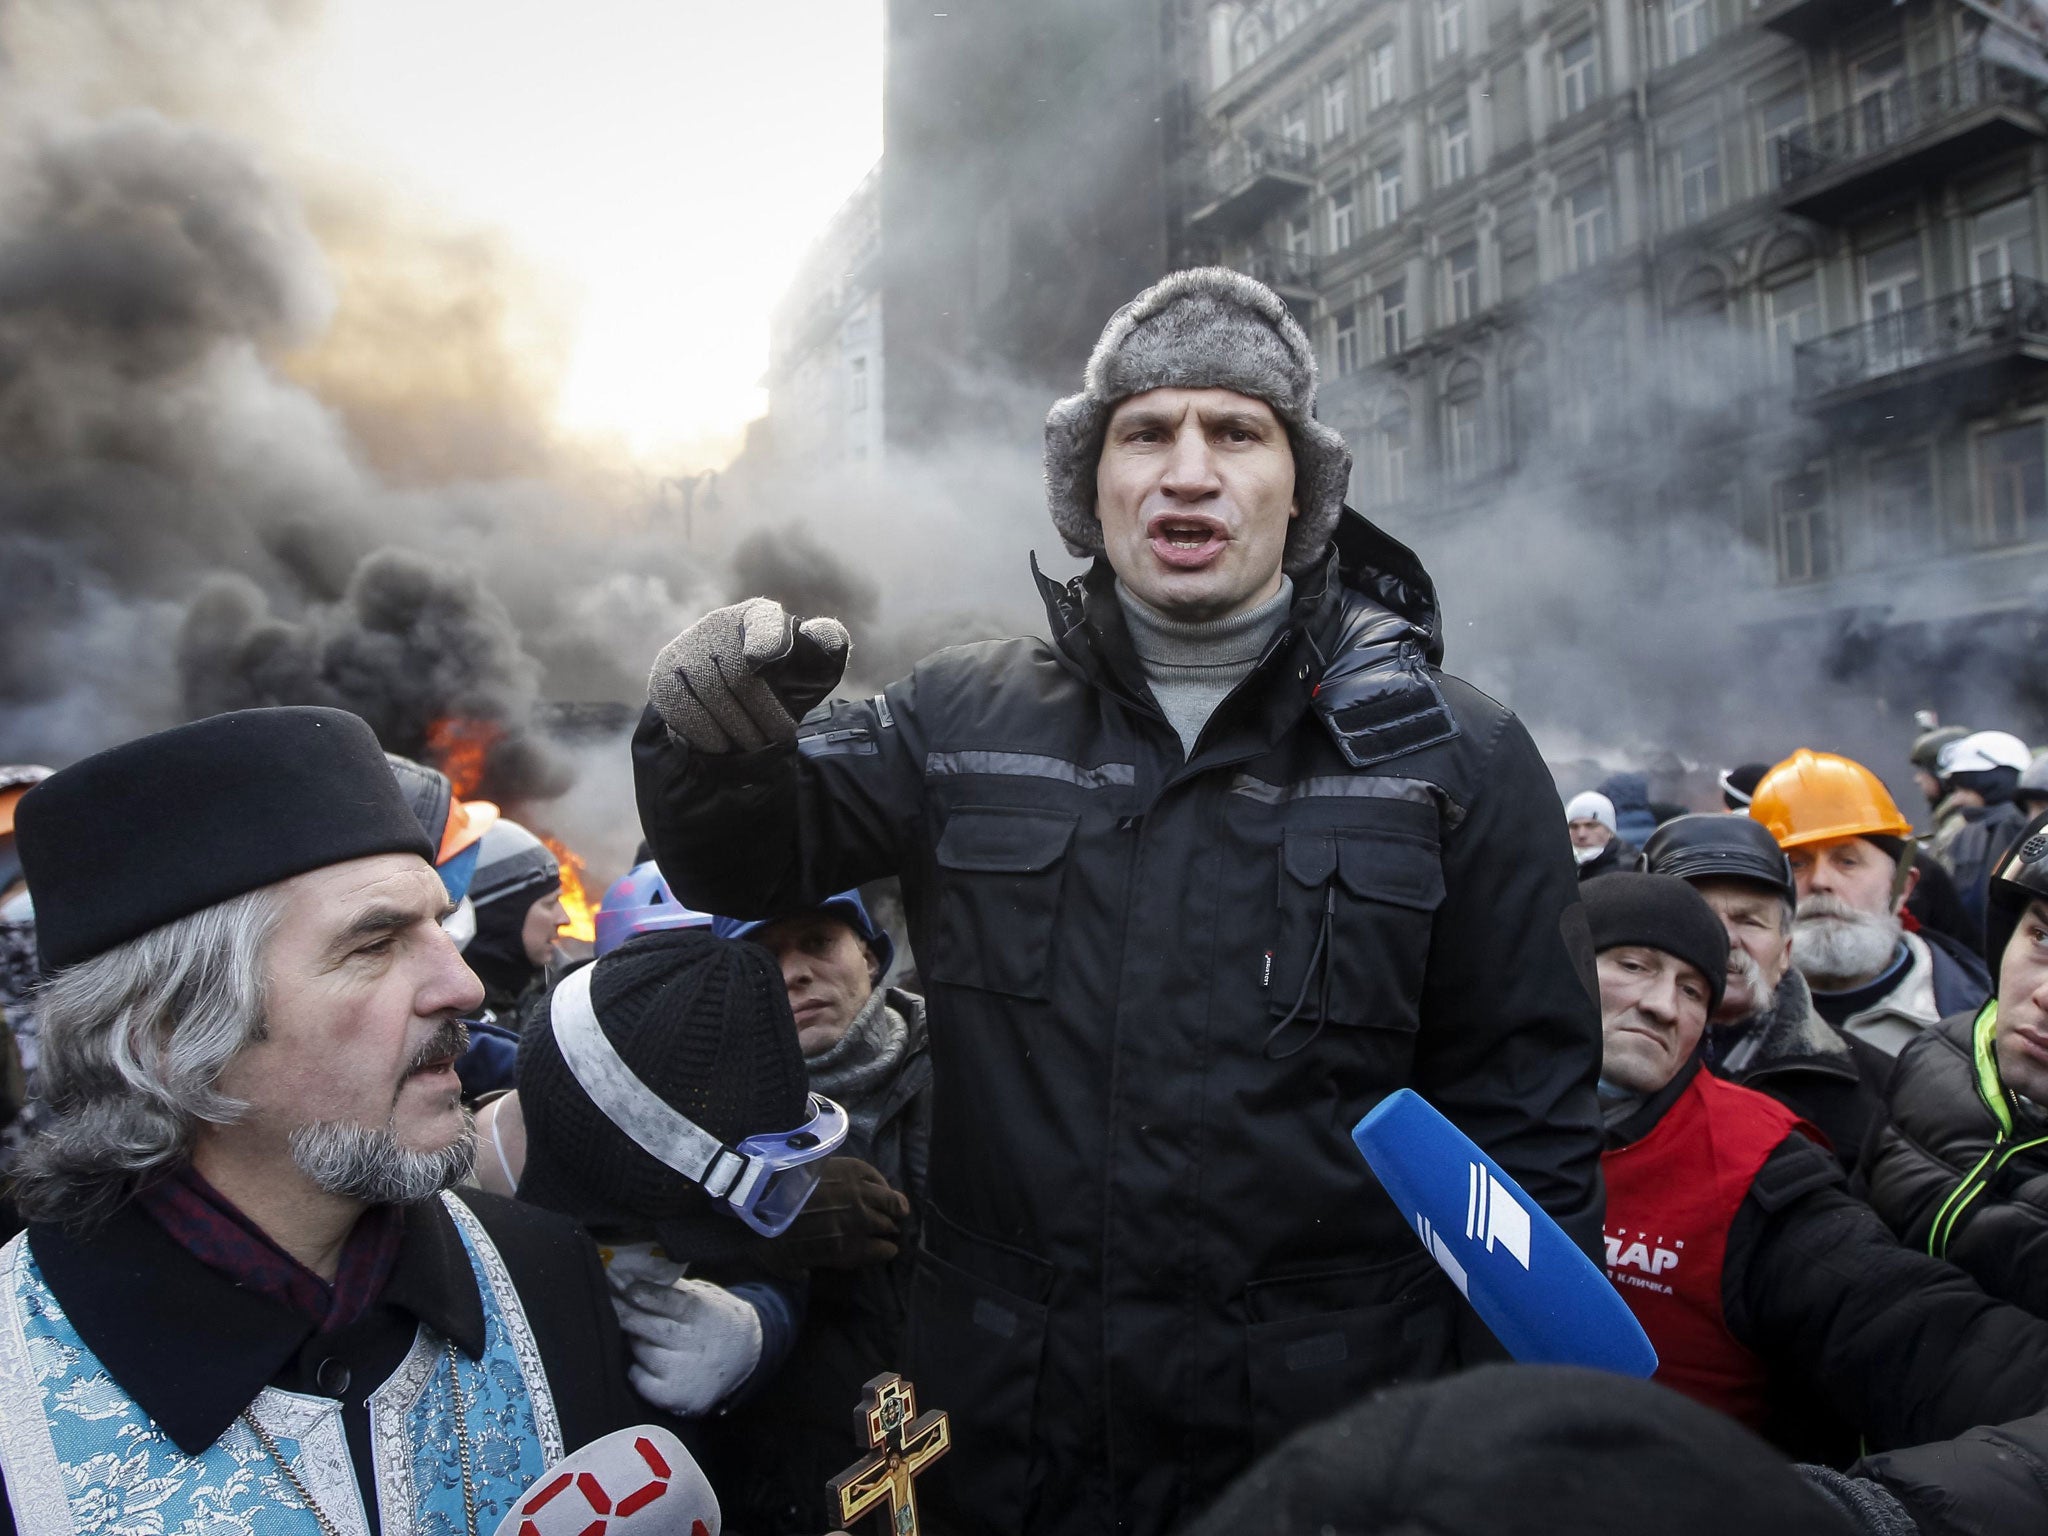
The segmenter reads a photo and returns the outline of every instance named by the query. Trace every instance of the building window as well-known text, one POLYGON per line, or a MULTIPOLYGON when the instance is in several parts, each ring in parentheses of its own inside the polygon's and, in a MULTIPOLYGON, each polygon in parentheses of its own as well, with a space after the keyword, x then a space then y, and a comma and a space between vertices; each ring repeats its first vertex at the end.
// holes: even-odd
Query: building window
POLYGON ((1478 307, 1478 259, 1476 242, 1468 241, 1454 249, 1444 258, 1443 273, 1445 315, 1448 322, 1454 324, 1471 319, 1478 307))
POLYGON ((1469 114, 1462 110, 1444 119, 1439 130, 1441 179, 1445 186, 1464 180, 1471 172, 1471 128, 1469 114))
POLYGON ((1366 68, 1368 105, 1370 110, 1377 110, 1392 103, 1395 98, 1395 44, 1389 41, 1374 46, 1368 53, 1366 68))
POLYGON ((868 387, 867 358, 853 358, 849 364, 849 412, 860 412, 866 410, 868 403, 868 387))
POLYGON ((1308 113, 1306 105, 1297 104, 1284 112, 1280 125, 1280 136, 1286 144, 1298 150, 1307 150, 1310 144, 1308 113))
POLYGON ((1465 0, 1435 0, 1435 36, 1437 57, 1444 60, 1453 57, 1464 51, 1466 17, 1465 0))
POLYGON ((1589 31, 1561 45, 1557 55, 1560 117, 1568 118, 1586 110, 1597 97, 1599 92, 1597 47, 1593 36, 1589 31))
POLYGON ((1398 160, 1375 168, 1375 202, 1378 227, 1385 228, 1398 221, 1402 212, 1402 174, 1398 160))
POLYGON ((1448 476, 1453 483, 1470 482, 1482 469, 1481 380, 1477 366, 1467 363, 1454 370, 1445 391, 1444 420, 1445 465, 1448 476))
POLYGON ((2038 275, 2032 201, 2023 196, 1972 216, 1969 222, 1970 277, 1973 284, 1990 289, 1993 296, 2010 303, 2011 278, 2032 278, 2038 275))
POLYGON ((1347 306, 1336 313, 1333 322, 1333 368, 1337 377, 1344 377, 1356 372, 1360 365, 1360 339, 1356 306, 1347 306))
POLYGON ((1668 61, 1675 63, 1691 57, 1706 47, 1712 36, 1712 17, 1710 0, 1667 0, 1666 14, 1667 24, 1668 61))
POLYGON ((1571 271, 1584 270, 1611 255, 1613 246, 1612 223, 1608 191, 1604 183, 1594 183, 1573 191, 1565 199, 1567 250, 1571 271))
POLYGON ((1891 564, 1933 551, 1936 543, 1930 455, 1925 448, 1874 457, 1869 466, 1870 507, 1870 555, 1872 563, 1891 564))
POLYGON ((1340 76, 1324 83, 1322 97, 1325 142, 1339 141, 1349 132, 1350 82, 1348 78, 1340 76))
POLYGON ((1273 6, 1274 18, 1274 28, 1276 40, 1287 36, 1299 28, 1307 18, 1309 8, 1307 0, 1276 0, 1273 6))
POLYGON ((1516 354, 1509 366, 1506 383, 1509 440, 1517 462, 1526 461, 1535 447, 1544 439, 1549 429, 1549 385, 1545 375, 1545 355, 1539 347, 1531 343, 1516 354))
POLYGON ((1288 218, 1284 232, 1284 248, 1288 256, 1306 258, 1311 255, 1313 246, 1311 217, 1307 213, 1288 218))
POLYGON ((1394 357, 1407 349, 1409 335, 1405 280, 1395 280, 1382 287, 1377 294, 1378 326, 1382 357, 1394 357))
POLYGON ((2048 465, 2044 465, 2043 423, 2035 421, 1984 433, 1976 441, 1978 491, 1975 510, 1974 542, 1981 546, 2014 545, 2048 537, 2048 465))
POLYGON ((1533 237, 1524 234, 1511 241, 1504 241, 1501 250, 1501 297, 1506 300, 1522 298, 1535 291, 1539 281, 1539 262, 1537 249, 1533 237))
POLYGON ((1382 412, 1374 434, 1376 494, 1383 505, 1397 504, 1406 498, 1406 466, 1409 432, 1409 415, 1405 399, 1397 396, 1388 401, 1382 412))
POLYGON ((1774 365, 1780 378, 1789 380, 1792 376, 1794 347, 1818 337, 1821 329, 1821 309, 1817 276, 1809 274, 1765 290, 1766 328, 1771 342, 1774 365))
POLYGON ((1690 224, 1706 217, 1720 207, 1722 184, 1718 127, 1708 127, 1692 134, 1679 142, 1672 156, 1672 168, 1679 224, 1690 224))
POLYGON ((1255 10, 1246 17, 1238 32, 1235 50, 1237 71, 1243 71, 1258 61, 1271 48, 1271 38, 1263 15, 1255 10))
POLYGON ((1358 213, 1354 186, 1347 184, 1330 192, 1328 203, 1328 220, 1330 248, 1333 253, 1348 249, 1354 242, 1358 233, 1358 213))
POLYGON ((1763 158, 1763 178, 1766 185, 1776 188, 1789 178, 1788 159, 1807 121, 1807 100, 1803 89, 1779 96, 1764 104, 1758 111, 1758 129, 1763 158))
POLYGON ((1809 471, 1781 479, 1772 486, 1773 515, 1775 524, 1778 579, 1783 584, 1819 579, 1831 573, 1833 564, 1824 475, 1819 471, 1809 471))

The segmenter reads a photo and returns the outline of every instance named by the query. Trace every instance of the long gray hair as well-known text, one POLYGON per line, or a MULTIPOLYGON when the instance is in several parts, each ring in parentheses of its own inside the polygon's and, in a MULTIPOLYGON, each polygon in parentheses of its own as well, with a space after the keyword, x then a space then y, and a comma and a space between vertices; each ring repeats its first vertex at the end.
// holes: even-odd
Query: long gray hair
POLYGON ((54 1121, 26 1147, 12 1177, 20 1213, 29 1220, 83 1224, 104 1216, 137 1188, 190 1155, 200 1122, 230 1123, 247 1107, 216 1090, 219 1075, 241 1050, 264 1035, 263 951, 282 908, 273 889, 247 892, 158 928, 50 977, 37 996, 41 1025, 40 1090, 54 1121))

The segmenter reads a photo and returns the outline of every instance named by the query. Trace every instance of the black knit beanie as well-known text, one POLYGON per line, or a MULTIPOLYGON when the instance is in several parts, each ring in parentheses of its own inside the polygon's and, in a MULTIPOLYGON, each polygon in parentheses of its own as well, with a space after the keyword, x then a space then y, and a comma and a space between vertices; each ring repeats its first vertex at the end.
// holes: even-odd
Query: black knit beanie
MULTIPOLYGON (((808 1081, 779 964, 760 946, 717 939, 700 929, 642 934, 594 963, 590 999, 602 1029, 623 1062, 663 1100, 730 1147, 753 1135, 792 1130, 808 1120, 808 1081)), ((720 1211, 698 1186, 645 1151, 609 1120, 577 1083, 555 1041, 549 1009, 537 1008, 526 1024, 518 1056, 517 1080, 529 1151, 518 1192, 520 1199, 563 1212, 610 1233, 655 1235, 677 1260, 707 1260, 743 1247, 752 1233, 739 1220, 720 1211)))
POLYGON ((1689 883, 1675 876, 1623 872, 1585 883, 1580 889, 1596 954, 1618 947, 1637 945, 1662 951, 1696 967, 1710 985, 1709 1013, 1719 1006, 1725 985, 1729 943, 1723 921, 1689 883))
MULTIPOLYGON (((1653 1383, 1565 1367, 1492 1365, 1441 1380, 1391 1389, 1293 1437, 1243 1475, 1182 1536, 1383 1536, 1427 1532, 1439 1536, 1542 1536, 1590 1530, 1655 1532, 1659 1536, 1852 1536, 1848 1521, 1799 1478, 1785 1458, 1734 1421, 1653 1383)), ((1594 883, 1591 889, 1630 877, 1616 874, 1594 883)))

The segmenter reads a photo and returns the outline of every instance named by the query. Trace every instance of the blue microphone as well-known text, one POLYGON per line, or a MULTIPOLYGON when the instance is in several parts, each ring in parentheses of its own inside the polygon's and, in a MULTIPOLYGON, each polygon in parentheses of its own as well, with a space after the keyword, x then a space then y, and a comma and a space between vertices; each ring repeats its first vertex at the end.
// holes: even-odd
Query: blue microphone
POLYGON ((1520 1362, 1584 1366, 1642 1379, 1652 1376, 1659 1362, 1647 1335, 1603 1272, 1491 1158, 1415 1091, 1401 1088, 1357 1122, 1351 1137, 1398 1208, 1412 1221, 1419 1239, 1513 1358, 1520 1362))

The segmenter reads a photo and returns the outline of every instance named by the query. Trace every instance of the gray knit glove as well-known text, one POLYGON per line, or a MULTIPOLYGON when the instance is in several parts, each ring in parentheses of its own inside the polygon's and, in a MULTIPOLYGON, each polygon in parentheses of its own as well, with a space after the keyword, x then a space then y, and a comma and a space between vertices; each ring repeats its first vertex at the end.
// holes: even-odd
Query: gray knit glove
POLYGON ((837 619, 813 618, 797 622, 770 598, 754 598, 712 612, 674 638, 656 659, 649 680, 649 699, 674 736, 699 753, 722 754, 756 751, 794 738, 799 720, 833 691, 843 674, 851 640, 837 619))

